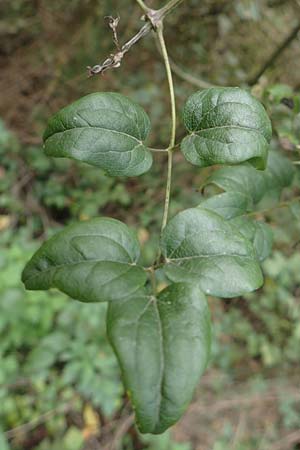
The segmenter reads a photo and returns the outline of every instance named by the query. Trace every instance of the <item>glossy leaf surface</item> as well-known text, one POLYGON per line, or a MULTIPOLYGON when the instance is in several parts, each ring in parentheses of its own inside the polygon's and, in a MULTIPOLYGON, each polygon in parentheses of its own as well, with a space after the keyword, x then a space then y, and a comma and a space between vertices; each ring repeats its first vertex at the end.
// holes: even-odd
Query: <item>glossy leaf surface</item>
POLYGON ((267 114, 260 102, 249 93, 239 88, 211 88, 196 93, 189 97, 184 108, 183 117, 185 126, 190 134, 182 140, 181 149, 188 162, 202 167, 217 164, 239 164, 247 161, 259 169, 264 169, 266 165, 269 145, 272 133, 271 124, 267 114))
POLYGON ((258 171, 248 164, 237 166, 223 167, 213 172, 211 176, 206 180, 205 185, 214 184, 226 192, 239 193, 249 196, 255 206, 262 200, 264 196, 270 194, 278 200, 283 189, 291 185, 295 174, 295 169, 289 160, 276 151, 269 152, 268 164, 265 171, 258 171))
POLYGON ((264 261, 271 253, 273 242, 273 234, 271 228, 267 224, 251 219, 247 217, 240 216, 235 218, 231 220, 231 224, 233 224, 242 235, 252 243, 255 250, 258 258, 260 262, 264 261))
POLYGON ((70 226, 58 233, 48 241, 44 243, 27 264, 22 275, 22 280, 28 290, 46 290, 50 288, 56 288, 77 300, 89 302, 114 301, 136 292, 146 282, 146 275, 143 269, 136 265, 138 260, 140 251, 137 239, 130 229, 124 224, 116 220, 108 218, 99 218, 70 226))
POLYGON ((228 220, 235 217, 242 215, 251 210, 252 203, 249 196, 242 192, 225 192, 218 195, 213 196, 203 201, 199 206, 200 207, 214 211, 225 219, 228 220))
POLYGON ((211 176, 206 180, 205 185, 213 184, 227 192, 242 193, 250 198, 255 206, 262 198, 265 192, 266 185, 265 182, 264 172, 258 171, 248 164, 238 166, 223 167, 213 172, 211 176))
POLYGON ((277 151, 271 151, 268 160, 267 170, 264 173, 265 184, 265 188, 264 195, 268 194, 270 196, 277 201, 280 199, 280 196, 284 188, 291 186, 293 182, 296 171, 295 167, 290 160, 277 151))
POLYGON ((263 222, 259 222, 247 216, 247 214, 251 209, 247 200, 249 200, 246 195, 238 192, 229 191, 218 195, 213 196, 201 203, 199 207, 205 208, 215 212, 230 222, 229 223, 235 226, 237 230, 247 239, 252 243, 259 261, 262 261, 270 255, 273 243, 273 234, 269 226, 263 222))
POLYGON ((194 390, 202 373, 205 369, 209 358, 211 334, 210 327, 210 318, 205 296, 198 287, 190 284, 178 283, 170 286, 161 292, 157 298, 143 294, 109 305, 107 320, 107 329, 110 340, 119 360, 128 394, 132 401, 136 416, 137 424, 141 432, 158 434, 164 431, 178 420, 184 412, 192 398, 194 390))
POLYGON ((50 119, 44 135, 45 149, 46 154, 55 157, 67 157, 78 160, 100 167, 108 174, 112 176, 136 176, 148 171, 152 164, 152 155, 143 142, 147 138, 150 128, 150 122, 148 116, 142 108, 125 96, 115 93, 93 93, 82 98, 59 111, 50 119))
POLYGON ((161 243, 162 252, 166 259, 165 272, 169 279, 175 282, 185 281, 199 284, 201 288, 205 293, 220 297, 234 297, 259 288, 263 283, 262 275, 253 246, 238 230, 222 217, 214 212, 199 207, 186 210, 176 215, 168 224, 163 233, 161 243))

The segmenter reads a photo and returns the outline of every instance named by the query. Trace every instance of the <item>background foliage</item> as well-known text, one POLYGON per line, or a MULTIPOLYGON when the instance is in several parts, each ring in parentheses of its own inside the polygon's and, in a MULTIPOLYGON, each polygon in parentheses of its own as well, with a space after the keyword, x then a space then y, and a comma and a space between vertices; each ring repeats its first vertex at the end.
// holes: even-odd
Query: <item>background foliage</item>
MULTIPOLYGON (((140 241, 144 244, 143 262, 149 265, 155 253, 161 210, 157 207, 163 200, 163 181, 166 169, 164 158, 156 154, 153 169, 142 177, 125 180, 106 177, 96 168, 43 156, 41 138, 48 116, 59 108, 85 94, 99 90, 119 91, 139 102, 149 114, 154 127, 151 145, 161 147, 167 140, 169 130, 167 92, 164 69, 153 39, 147 38, 126 56, 122 68, 98 78, 86 79, 85 66, 103 60, 112 49, 112 40, 102 16, 120 13, 120 39, 129 38, 139 27, 140 11, 133 0, 76 1, 58 0, 4 0, 0 5, 1 66, 0 139, 0 359, 0 450, 77 450, 120 448, 124 449, 209 450, 297 449, 300 445, 299 349, 300 345, 299 205, 296 200, 291 207, 257 214, 271 225, 275 238, 275 251, 264 263, 265 287, 244 299, 225 300, 209 299, 214 318, 214 347, 210 368, 202 380, 194 402, 183 419, 171 432, 159 437, 140 437, 134 429, 130 410, 120 382, 116 361, 106 339, 104 321, 105 305, 83 305, 55 292, 26 293, 20 282, 20 273, 25 263, 44 238, 48 237, 65 224, 99 215, 110 215, 136 227, 140 241)), ((214 84, 245 86, 300 20, 298 1, 244 0, 189 0, 168 19, 166 37, 173 61, 188 74, 214 84)), ((264 103, 271 117, 274 129, 273 146, 292 161, 299 160, 300 124, 299 68, 300 54, 299 38, 295 38, 268 69, 252 90, 264 103)), ((200 187, 211 169, 202 171, 188 164, 178 152, 175 156, 175 172, 171 213, 199 204, 202 198, 200 187)), ((176 76, 176 90, 179 108, 197 87, 176 76)), ((283 201, 299 196, 299 177, 297 173, 293 188, 283 192, 283 201)), ((157 8, 162 3, 157 0, 148 3, 157 8)), ((182 123, 177 135, 183 137, 182 123)))

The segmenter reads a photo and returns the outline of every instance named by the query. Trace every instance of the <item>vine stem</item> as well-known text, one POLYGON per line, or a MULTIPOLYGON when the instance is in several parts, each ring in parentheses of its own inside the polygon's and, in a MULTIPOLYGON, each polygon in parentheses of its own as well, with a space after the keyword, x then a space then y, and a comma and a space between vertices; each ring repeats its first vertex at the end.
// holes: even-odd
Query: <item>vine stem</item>
POLYGON ((87 67, 89 76, 99 75, 110 69, 116 68, 120 67, 123 59, 125 55, 131 48, 133 46, 152 31, 157 29, 157 28, 163 21, 166 16, 175 9, 178 5, 185 0, 171 0, 160 9, 154 10, 148 7, 143 0, 136 0, 138 4, 143 10, 145 12, 144 19, 146 22, 139 31, 120 48, 119 47, 116 53, 112 54, 101 63, 94 65, 93 67, 89 66, 87 67))
MULTIPOLYGON (((173 154, 173 150, 175 146, 176 132, 176 109, 175 94, 172 73, 169 59, 165 41, 163 31, 163 23, 159 22, 157 29, 157 33, 159 42, 161 49, 164 62, 166 70, 169 87, 171 107, 171 130, 169 146, 167 150, 168 152, 168 162, 167 181, 165 199, 164 209, 161 230, 162 233, 167 223, 169 210, 172 176, 173 154)), ((175 0, 167 5, 173 4, 173 8, 182 0, 175 0)))
POLYGON ((147 13, 149 10, 149 9, 146 5, 143 0, 136 0, 136 1, 139 5, 144 11, 145 12, 147 13))
POLYGON ((170 94, 171 110, 171 132, 169 145, 168 150, 172 150, 175 146, 176 130, 176 110, 175 93, 172 74, 170 62, 165 42, 163 31, 163 26, 162 22, 158 25, 157 32, 159 41, 166 70, 169 87, 170 94))
POLYGON ((152 289, 154 294, 158 293, 157 292, 157 287, 155 273, 154 268, 151 268, 150 275, 152 289))
POLYGON ((168 164, 167 177, 167 181, 165 199, 164 210, 161 229, 161 233, 162 233, 167 224, 168 218, 169 209, 170 201, 171 186, 172 176, 173 155, 173 154, 171 149, 169 149, 168 152, 168 164))
POLYGON ((165 6, 161 8, 161 12, 164 17, 168 14, 174 9, 181 3, 185 0, 170 0, 165 6))
POLYGON ((169 150, 166 148, 154 148, 148 147, 149 150, 155 153, 165 153, 169 150))

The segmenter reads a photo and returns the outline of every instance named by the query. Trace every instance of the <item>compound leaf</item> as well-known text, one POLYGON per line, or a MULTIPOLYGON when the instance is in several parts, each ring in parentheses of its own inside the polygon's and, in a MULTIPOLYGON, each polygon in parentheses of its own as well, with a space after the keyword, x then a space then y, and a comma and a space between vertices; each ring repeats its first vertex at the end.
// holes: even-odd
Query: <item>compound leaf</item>
POLYGON ((201 288, 205 293, 220 297, 234 297, 254 290, 260 287, 263 281, 262 275, 253 246, 235 227, 215 212, 198 207, 186 210, 176 215, 168 224, 163 233, 161 241, 162 252, 166 259, 165 272, 168 278, 175 282, 185 281, 199 284, 201 288))
POLYGON ((246 91, 239 88, 211 88, 194 93, 188 100, 184 108, 183 118, 186 129, 191 133, 181 142, 181 149, 186 159, 193 164, 202 167, 218 164, 239 164, 247 161, 259 169, 264 169, 266 165, 269 145, 272 133, 271 123, 265 110, 259 101, 246 91))
POLYGON ((202 373, 205 369, 209 358, 211 334, 210 327, 210 317, 205 296, 197 286, 184 283, 170 285, 156 297, 143 294, 115 303, 110 303, 107 318, 107 330, 109 338, 116 353, 122 370, 124 381, 135 410, 138 428, 143 433, 160 434, 178 420, 184 412, 192 398, 194 390, 202 373))
POLYGON ((140 251, 139 244, 133 232, 123 223, 114 219, 106 218, 97 218, 89 221, 69 226, 44 243, 27 264, 22 275, 22 280, 28 290, 46 290, 50 288, 56 288, 77 300, 88 302, 96 302, 116 300, 132 294, 145 284, 146 274, 142 267, 137 265, 140 251))
POLYGON ((85 162, 102 168, 108 174, 112 176, 135 176, 140 175, 149 170, 152 164, 152 154, 143 142, 148 136, 150 129, 150 121, 144 110, 138 105, 123 95, 115 93, 93 93, 82 98, 61 110, 50 119, 44 135, 45 149, 46 154, 55 157, 67 157, 85 162))

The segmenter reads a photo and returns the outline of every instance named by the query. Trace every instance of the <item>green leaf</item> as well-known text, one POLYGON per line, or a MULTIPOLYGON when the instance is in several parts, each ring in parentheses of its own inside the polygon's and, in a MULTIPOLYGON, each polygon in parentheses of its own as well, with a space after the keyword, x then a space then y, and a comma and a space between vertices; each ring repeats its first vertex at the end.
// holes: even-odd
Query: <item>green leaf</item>
POLYGON ((272 151, 269 155, 267 168, 264 173, 265 183, 265 195, 271 193, 273 197, 277 200, 280 198, 281 193, 284 188, 291 186, 296 172, 296 170, 294 166, 289 159, 285 157, 280 153, 276 151, 272 151))
POLYGON ((255 206, 260 201, 264 194, 266 186, 264 176, 264 172, 258 171, 248 164, 238 166, 223 167, 213 172, 210 177, 206 180, 205 185, 213 184, 225 191, 234 193, 238 192, 250 197, 255 206))
POLYGON ((265 260, 271 253, 272 248, 273 244, 273 234, 271 228, 265 223, 250 219, 249 217, 236 217, 229 222, 234 225, 241 234, 252 243, 257 255, 257 257, 261 262, 265 260))
POLYGON ((106 218, 99 218, 69 226, 64 230, 58 233, 48 241, 36 252, 23 271, 22 280, 28 290, 46 290, 50 288, 57 288, 75 299, 86 302, 96 302, 116 300, 132 294, 145 284, 146 274, 142 267, 137 265, 140 252, 138 240, 130 229, 123 223, 114 219, 106 218))
POLYGON ((160 434, 179 419, 192 399, 193 393, 201 375, 205 369, 209 358, 211 337, 210 322, 210 317, 205 296, 197 286, 183 283, 171 285, 162 291, 157 297, 143 295, 116 303, 111 303, 108 308, 107 325, 108 336, 117 355, 122 370, 124 381, 135 410, 138 428, 143 433, 160 434))
POLYGON ((262 172, 255 169, 248 164, 237 166, 223 167, 213 172, 210 177, 206 180, 205 185, 214 184, 226 192, 241 193, 251 198, 254 205, 257 205, 266 195, 270 194, 278 200, 283 189, 291 185, 295 174, 295 169, 292 163, 278 152, 273 151, 269 153, 268 162, 266 170, 262 172))
POLYGON ((212 197, 202 202, 198 207, 208 209, 215 212, 235 226, 238 231, 247 239, 252 243, 257 255, 258 261, 262 261, 270 255, 273 243, 273 234, 269 226, 262 222, 258 222, 247 217, 247 212, 252 210, 249 203, 250 199, 244 194, 237 192, 229 191, 212 197))
POLYGON ((280 104, 281 100, 285 98, 293 97, 293 88, 285 84, 276 84, 269 87, 268 87, 266 91, 270 95, 271 99, 274 103, 280 104))
POLYGON ((163 233, 161 241, 162 252, 166 259, 165 272, 169 279, 175 282, 185 281, 199 284, 201 288, 205 293, 220 297, 234 297, 259 288, 263 282, 262 274, 257 260, 255 251, 251 243, 230 223, 214 212, 199 207, 186 210, 176 215, 168 224, 163 233))
POLYGON ((142 108, 125 96, 115 93, 93 93, 82 98, 61 110, 50 119, 44 135, 45 149, 46 154, 55 157, 67 157, 85 162, 102 168, 108 174, 112 176, 138 176, 149 170, 152 164, 152 154, 143 143, 150 131, 150 122, 148 116, 142 108))
POLYGON ((242 215, 251 210, 252 203, 249 196, 244 193, 240 192, 225 192, 218 195, 213 196, 201 202, 199 207, 214 211, 225 219, 228 220, 234 217, 242 215))
POLYGON ((183 117, 185 126, 190 134, 181 142, 181 150, 188 161, 195 165, 203 167, 218 164, 238 164, 248 161, 255 167, 259 169, 265 169, 269 145, 272 134, 271 123, 263 106, 249 93, 239 88, 211 88, 196 93, 189 97, 184 108, 183 117))

